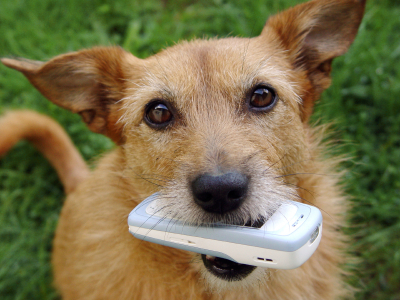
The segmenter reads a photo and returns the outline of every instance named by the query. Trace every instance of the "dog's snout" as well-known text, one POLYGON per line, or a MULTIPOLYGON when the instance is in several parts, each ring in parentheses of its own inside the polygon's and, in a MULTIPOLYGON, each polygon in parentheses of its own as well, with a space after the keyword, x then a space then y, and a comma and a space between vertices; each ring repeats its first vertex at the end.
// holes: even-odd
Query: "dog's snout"
POLYGON ((204 174, 196 178, 192 183, 192 190, 195 202, 205 210, 209 212, 218 213, 222 214, 238 208, 243 202, 246 197, 249 183, 248 177, 241 173, 237 172, 231 172, 220 175, 216 175, 204 174))

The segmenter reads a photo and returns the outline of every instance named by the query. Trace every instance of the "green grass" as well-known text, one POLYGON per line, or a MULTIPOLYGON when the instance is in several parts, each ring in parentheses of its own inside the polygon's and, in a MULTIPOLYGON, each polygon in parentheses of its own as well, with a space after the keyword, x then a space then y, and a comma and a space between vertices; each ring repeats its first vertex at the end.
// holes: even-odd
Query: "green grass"
MULTIPOLYGON (((366 14, 357 39, 347 55, 334 61, 333 84, 324 94, 316 109, 314 119, 329 122, 335 121, 336 139, 340 141, 340 153, 353 156, 352 160, 344 163, 342 167, 351 170, 343 180, 354 205, 347 232, 355 242, 352 250, 361 260, 357 270, 349 280, 358 290, 357 299, 400 299, 400 116, 400 2, 396 0, 369 0, 366 14)), ((179 40, 206 36, 225 35, 255 36, 260 32, 268 15, 298 2, 291 0, 240 0, 229 2, 222 0, 193 1, 187 0, 170 1, 165 6, 160 1, 118 0, 98 1, 0 0, 0 56, 16 55, 39 60, 45 60, 62 53, 96 45, 118 44, 140 57, 146 57, 179 40)), ((56 174, 45 159, 30 145, 23 141, 0 161, 0 299, 56 299, 57 295, 51 285, 52 277, 49 263, 52 237, 63 199, 63 191, 56 174)), ((113 146, 109 140, 88 131, 78 117, 55 106, 43 98, 19 73, 0 66, 0 112, 8 109, 27 108, 42 112, 54 117, 64 126, 86 159, 91 160, 113 146)))

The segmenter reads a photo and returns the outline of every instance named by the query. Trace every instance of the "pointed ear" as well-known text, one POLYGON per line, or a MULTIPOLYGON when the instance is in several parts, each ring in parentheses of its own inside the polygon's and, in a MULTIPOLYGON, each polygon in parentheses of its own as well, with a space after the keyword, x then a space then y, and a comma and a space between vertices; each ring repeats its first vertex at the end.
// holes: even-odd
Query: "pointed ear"
POLYGON ((313 107, 314 101, 318 99, 323 90, 330 86, 330 75, 332 59, 345 53, 354 40, 363 16, 366 0, 315 0, 302 4, 298 5, 279 14, 270 18, 267 22, 262 32, 260 37, 267 36, 277 37, 281 45, 288 54, 292 64, 295 69, 302 72, 309 80, 310 85, 309 89, 303 99, 304 103, 303 109, 304 115, 304 119, 308 119, 313 107))
POLYGON ((46 63, 22 59, 13 59, 5 58, 1 59, 2 63, 23 73, 29 80, 43 95, 56 104, 73 112, 80 114, 84 121, 92 131, 106 135, 118 144, 123 143, 122 130, 122 124, 117 123, 120 116, 119 105, 118 101, 124 98, 127 75, 128 65, 133 69, 141 61, 119 47, 100 47, 58 56, 46 63))

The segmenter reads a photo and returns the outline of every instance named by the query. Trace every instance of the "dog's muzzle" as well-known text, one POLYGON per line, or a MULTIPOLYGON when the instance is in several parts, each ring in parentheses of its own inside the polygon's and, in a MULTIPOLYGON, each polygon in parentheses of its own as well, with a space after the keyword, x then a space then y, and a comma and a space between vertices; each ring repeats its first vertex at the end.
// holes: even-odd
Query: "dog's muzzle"
MULTIPOLYGON (((248 189, 249 181, 248 177, 239 172, 233 171, 223 174, 214 175, 212 174, 203 174, 196 178, 192 183, 192 192, 196 203, 204 210, 211 213, 223 214, 234 210, 240 206, 246 198, 248 189)), ((218 278, 229 281, 240 281, 249 275, 256 267, 238 263, 225 259, 213 256, 201 254, 202 260, 207 270, 218 278)))

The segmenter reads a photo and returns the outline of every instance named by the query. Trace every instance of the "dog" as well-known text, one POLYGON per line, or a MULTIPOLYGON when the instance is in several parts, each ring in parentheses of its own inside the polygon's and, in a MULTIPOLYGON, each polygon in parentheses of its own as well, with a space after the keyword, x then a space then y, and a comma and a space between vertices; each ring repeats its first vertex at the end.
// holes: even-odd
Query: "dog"
POLYGON ((329 85, 332 60, 346 52, 355 38, 364 12, 365 0, 314 0, 296 6, 269 18, 260 35, 253 38, 202 39, 179 43, 146 59, 140 59, 118 47, 99 47, 61 55, 45 63, 23 59, 2 58, 2 63, 23 73, 42 94, 55 104, 79 114, 92 131, 106 135, 116 143, 117 148, 99 160, 97 168, 91 172, 62 128, 50 118, 28 111, 9 112, 0 119, 0 154, 4 155, 19 139, 27 139, 36 145, 52 163, 59 175, 67 195, 55 234, 52 261, 56 286, 64 299, 319 299, 335 299, 352 294, 343 279, 344 272, 340 266, 346 262, 345 238, 338 228, 345 222, 346 203, 335 175, 335 160, 325 158, 321 132, 308 124, 314 103, 329 85), (130 235, 126 221, 131 210, 147 197, 156 192, 160 213, 195 224, 215 222, 253 226, 266 219, 285 201, 292 200, 315 205, 324 212, 323 236, 319 247, 312 257, 299 268, 291 270, 277 270, 253 267, 138 240, 130 235))

